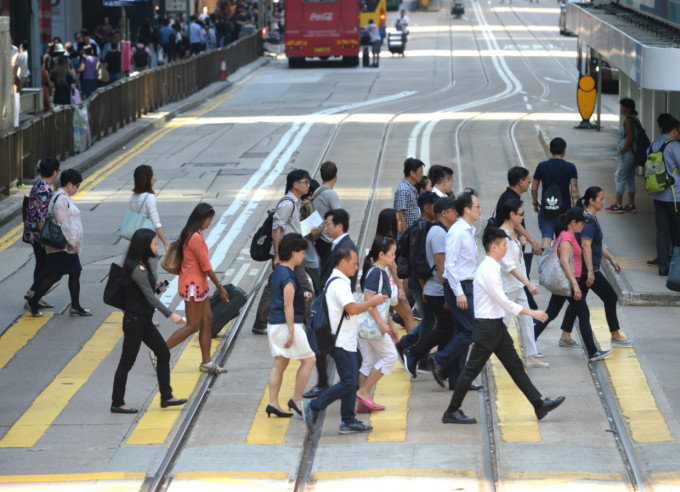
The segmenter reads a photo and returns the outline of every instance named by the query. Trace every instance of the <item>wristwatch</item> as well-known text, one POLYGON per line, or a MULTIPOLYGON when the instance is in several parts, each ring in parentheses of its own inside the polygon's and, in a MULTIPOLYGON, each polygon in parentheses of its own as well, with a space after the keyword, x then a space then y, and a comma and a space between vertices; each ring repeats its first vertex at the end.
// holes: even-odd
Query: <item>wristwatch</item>
POLYGON ((533 206, 537 206, 540 204, 537 202, 533 202, 533 206))

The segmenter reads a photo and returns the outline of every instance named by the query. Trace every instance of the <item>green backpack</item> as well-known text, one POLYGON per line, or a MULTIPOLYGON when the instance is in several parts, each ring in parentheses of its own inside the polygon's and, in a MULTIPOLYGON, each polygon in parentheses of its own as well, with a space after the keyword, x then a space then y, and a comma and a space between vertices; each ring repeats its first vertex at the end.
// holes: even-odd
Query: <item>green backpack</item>
POLYGON ((675 198, 675 193, 672 185, 675 183, 674 175, 678 168, 674 169, 672 174, 668 173, 663 157, 663 153, 668 144, 674 141, 668 139, 657 152, 651 152, 651 147, 645 163, 645 185, 647 190, 651 193, 657 193, 665 191, 669 186, 673 190, 674 200, 675 198))

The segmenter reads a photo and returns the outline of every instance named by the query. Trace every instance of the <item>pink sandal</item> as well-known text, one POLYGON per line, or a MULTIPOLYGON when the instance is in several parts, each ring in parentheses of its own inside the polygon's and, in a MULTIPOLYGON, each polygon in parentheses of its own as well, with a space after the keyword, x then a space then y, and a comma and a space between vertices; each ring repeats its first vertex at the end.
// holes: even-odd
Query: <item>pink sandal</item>
POLYGON ((363 407, 357 410, 358 413, 364 413, 376 411, 380 411, 385 410, 385 407, 374 402, 372 398, 363 399, 358 396, 356 398, 357 403, 363 407))

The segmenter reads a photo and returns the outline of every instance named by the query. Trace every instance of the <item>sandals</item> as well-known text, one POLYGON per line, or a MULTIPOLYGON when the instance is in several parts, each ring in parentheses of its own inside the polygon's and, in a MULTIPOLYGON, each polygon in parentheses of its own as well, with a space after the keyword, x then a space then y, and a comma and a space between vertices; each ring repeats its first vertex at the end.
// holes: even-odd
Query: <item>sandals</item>
POLYGON ((372 398, 363 399, 356 395, 356 401, 359 406, 357 409, 357 413, 367 413, 375 411, 380 411, 385 410, 386 407, 378 404, 374 402, 372 398))
POLYGON ((214 363, 208 364, 210 365, 204 364, 200 364, 199 368, 200 372, 217 375, 228 372, 227 371, 227 369, 220 366, 213 362, 214 363))

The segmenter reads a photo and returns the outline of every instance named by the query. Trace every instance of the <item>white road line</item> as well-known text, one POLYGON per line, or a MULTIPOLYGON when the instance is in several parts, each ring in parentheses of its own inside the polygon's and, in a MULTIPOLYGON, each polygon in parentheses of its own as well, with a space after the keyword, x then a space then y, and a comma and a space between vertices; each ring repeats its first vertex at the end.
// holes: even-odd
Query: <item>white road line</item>
POLYGON ((574 82, 570 80, 555 79, 548 77, 544 77, 544 80, 555 83, 566 84, 571 84, 574 82))
POLYGON ((248 262, 244 264, 243 264, 236 275, 231 278, 230 281, 233 285, 238 285, 241 280, 245 276, 246 272, 251 265, 251 264, 252 263, 248 262))

